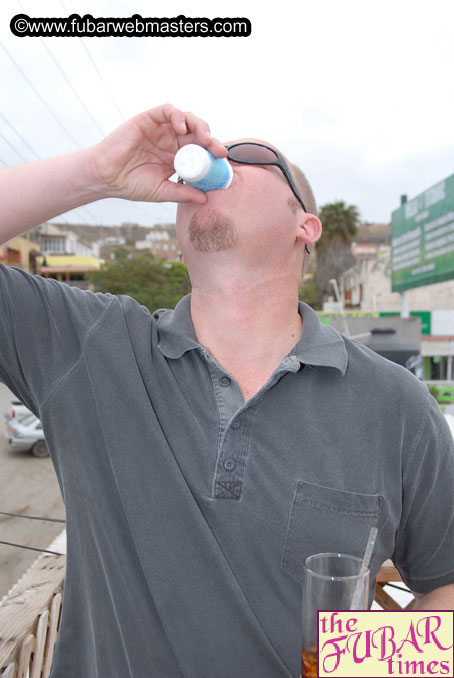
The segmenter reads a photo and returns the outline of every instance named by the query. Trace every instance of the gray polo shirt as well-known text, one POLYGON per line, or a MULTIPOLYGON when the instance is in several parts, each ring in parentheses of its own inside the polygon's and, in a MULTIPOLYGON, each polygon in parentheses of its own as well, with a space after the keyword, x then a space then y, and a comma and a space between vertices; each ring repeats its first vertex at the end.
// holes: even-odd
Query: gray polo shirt
POLYGON ((372 524, 380 528, 371 564, 371 601, 375 576, 384 560, 391 556, 410 588, 423 593, 454 580, 453 440, 438 406, 415 376, 321 324, 309 305, 298 304, 304 323, 301 339, 259 392, 246 403, 235 380, 198 344, 191 321, 189 295, 172 310, 158 310, 154 315, 127 296, 93 293, 0 265, 0 378, 41 419, 66 506, 68 558, 62 619, 51 678, 286 678, 299 675, 301 640, 301 567, 306 555, 324 551, 340 551, 362 556, 372 524))

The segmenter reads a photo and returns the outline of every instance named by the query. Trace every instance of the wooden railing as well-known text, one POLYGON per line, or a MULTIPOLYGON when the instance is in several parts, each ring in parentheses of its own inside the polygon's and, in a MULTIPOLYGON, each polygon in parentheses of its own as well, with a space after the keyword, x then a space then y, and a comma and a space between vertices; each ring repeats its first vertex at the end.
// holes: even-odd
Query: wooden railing
POLYGON ((54 649, 59 627, 65 572, 66 556, 45 554, 38 558, 35 562, 4 599, 0 605, 0 677, 5 678, 48 678, 54 653, 54 649))

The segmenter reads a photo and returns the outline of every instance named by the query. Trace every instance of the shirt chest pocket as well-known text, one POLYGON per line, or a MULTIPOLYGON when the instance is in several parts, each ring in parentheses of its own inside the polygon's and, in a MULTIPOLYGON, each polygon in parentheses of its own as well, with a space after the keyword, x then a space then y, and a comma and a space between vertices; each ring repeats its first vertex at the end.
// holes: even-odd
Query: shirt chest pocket
POLYGON ((303 563, 308 556, 317 553, 328 552, 345 553, 363 557, 371 527, 379 524, 380 509, 383 498, 381 495, 375 495, 349 492, 312 484, 304 481, 298 481, 291 505, 281 564, 284 570, 301 582, 303 563))

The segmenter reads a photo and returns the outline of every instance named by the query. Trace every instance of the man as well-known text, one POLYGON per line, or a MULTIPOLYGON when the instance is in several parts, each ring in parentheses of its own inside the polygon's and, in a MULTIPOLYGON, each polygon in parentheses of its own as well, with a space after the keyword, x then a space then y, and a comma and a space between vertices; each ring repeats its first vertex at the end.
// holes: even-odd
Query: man
POLYGON ((51 678, 182 678, 270 678, 300 675, 301 571, 303 560, 312 553, 334 551, 363 555, 371 525, 379 528, 371 566, 371 601, 375 577, 384 559, 392 557, 409 586, 420 595, 420 609, 452 609, 454 598, 453 444, 448 427, 425 386, 405 371, 322 325, 308 305, 298 304, 297 287, 308 249, 322 235, 318 216, 302 207, 312 196, 300 176, 295 191, 287 168, 232 161, 234 176, 231 188, 207 193, 169 181, 176 150, 185 143, 200 143, 222 158, 227 152, 198 117, 165 105, 137 116, 92 148, 38 164, 1 170, 1 242, 67 210, 104 197, 178 202, 177 233, 193 289, 172 311, 160 309, 153 315, 128 297, 82 291, 11 268, 0 267, 0 377, 41 419, 66 506, 68 554, 63 613, 51 678))

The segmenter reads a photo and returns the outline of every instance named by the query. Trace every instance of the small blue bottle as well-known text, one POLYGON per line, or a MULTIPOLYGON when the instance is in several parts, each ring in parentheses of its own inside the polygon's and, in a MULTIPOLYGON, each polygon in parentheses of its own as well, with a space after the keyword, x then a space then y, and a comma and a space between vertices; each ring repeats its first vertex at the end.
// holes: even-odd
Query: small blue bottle
POLYGON ((229 162, 224 158, 217 158, 210 153, 206 148, 195 144, 189 144, 182 147, 176 154, 174 160, 174 168, 180 178, 190 185, 205 192, 217 189, 225 189, 230 186, 233 176, 233 171, 229 162))

